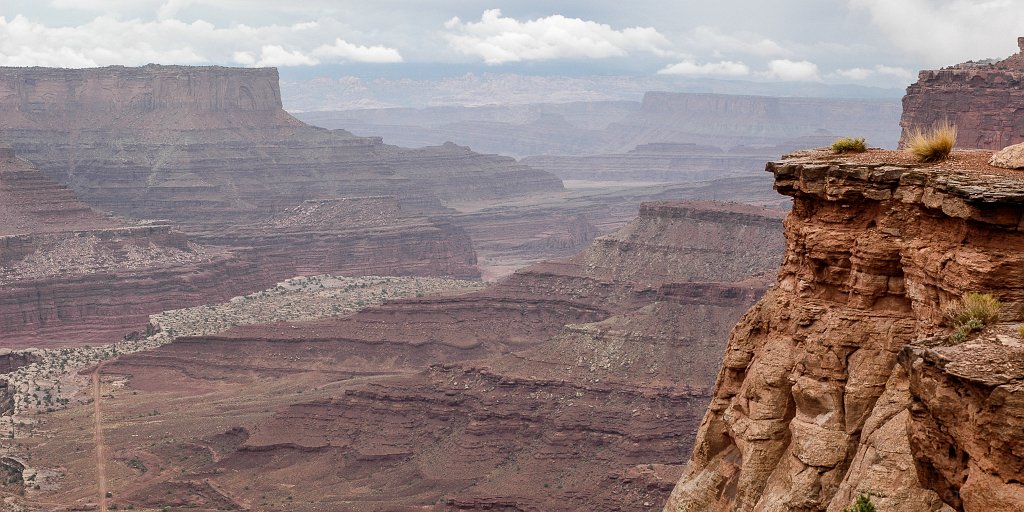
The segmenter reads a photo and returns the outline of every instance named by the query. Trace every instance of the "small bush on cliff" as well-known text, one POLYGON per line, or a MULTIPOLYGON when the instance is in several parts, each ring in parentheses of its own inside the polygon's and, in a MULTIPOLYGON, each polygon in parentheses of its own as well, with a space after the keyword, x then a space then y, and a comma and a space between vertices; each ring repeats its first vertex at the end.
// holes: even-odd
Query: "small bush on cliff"
POLYGON ((836 153, 861 152, 867 151, 866 144, 864 138, 840 138, 833 142, 831 147, 832 151, 836 153))
POLYGON ((908 151, 914 155, 921 162, 937 162, 947 159, 956 143, 957 133, 956 126, 947 121, 942 121, 933 126, 930 130, 926 131, 915 129, 910 132, 906 146, 908 151))
POLYGON ((959 343, 965 340, 968 334, 981 330, 987 325, 997 322, 1000 314, 1001 302, 991 294, 975 293, 969 293, 945 309, 945 313, 948 319, 953 323, 955 330, 951 337, 952 341, 959 343))
POLYGON ((876 507, 872 504, 868 495, 861 493, 856 499, 855 503, 850 507, 844 508, 842 512, 876 512, 876 507))
POLYGON ((963 298, 949 306, 946 310, 947 317, 957 326, 971 324, 984 326, 999 321, 1001 302, 991 294, 981 293, 966 293, 963 298))

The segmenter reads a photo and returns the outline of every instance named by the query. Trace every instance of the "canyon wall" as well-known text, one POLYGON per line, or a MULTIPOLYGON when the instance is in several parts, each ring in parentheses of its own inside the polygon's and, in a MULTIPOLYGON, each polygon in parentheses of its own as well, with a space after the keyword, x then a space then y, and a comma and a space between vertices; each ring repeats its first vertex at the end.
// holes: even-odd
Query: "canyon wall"
POLYGON ((793 197, 794 206, 786 222, 787 251, 775 285, 732 331, 711 403, 699 431, 692 458, 664 510, 669 511, 842 511, 860 494, 868 494, 880 511, 1024 510, 1024 489, 1020 482, 1020 429, 1024 415, 1013 392, 1020 386, 1022 341, 1012 326, 994 328, 956 348, 946 335, 944 308, 970 291, 990 292, 1003 301, 1003 320, 1018 321, 1024 318, 1024 235, 1021 227, 1024 181, 1020 175, 996 171, 984 164, 990 152, 961 152, 942 166, 894 165, 900 155, 874 150, 862 156, 845 158, 825 152, 805 152, 768 165, 778 192, 793 197))
POLYGON ((903 114, 900 124, 903 129, 901 144, 905 142, 911 130, 928 128, 941 121, 948 121, 956 125, 958 132, 957 142, 959 147, 997 149, 1024 141, 1024 77, 1024 38, 1019 38, 1020 53, 998 62, 970 62, 937 70, 921 71, 917 82, 908 87, 903 103, 903 114))

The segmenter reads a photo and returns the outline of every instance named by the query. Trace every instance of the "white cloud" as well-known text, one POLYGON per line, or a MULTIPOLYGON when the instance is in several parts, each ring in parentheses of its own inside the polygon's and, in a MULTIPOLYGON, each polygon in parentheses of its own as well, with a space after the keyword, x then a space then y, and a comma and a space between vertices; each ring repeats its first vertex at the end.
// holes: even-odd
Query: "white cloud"
POLYGON ((851 69, 837 70, 836 74, 844 78, 855 80, 864 80, 874 76, 874 71, 869 69, 861 68, 849 68, 851 69))
POLYGON ((159 19, 170 19, 175 17, 181 9, 186 7, 192 3, 192 0, 165 0, 160 6, 157 11, 157 15, 159 19))
POLYGON ((769 62, 768 66, 768 70, 763 76, 771 79, 775 79, 785 81, 820 81, 817 65, 811 62, 805 60, 801 61, 794 61, 786 59, 777 59, 769 62))
POLYGON ((457 17, 449 19, 444 26, 449 32, 444 35, 451 48, 461 53, 481 57, 488 65, 529 60, 542 60, 562 58, 602 58, 626 56, 633 52, 645 52, 663 56, 670 55, 668 39, 652 27, 634 27, 617 30, 606 24, 556 15, 525 21, 502 16, 499 9, 491 9, 483 12, 480 22, 464 22, 457 17))
POLYGON ((388 63, 402 63, 403 59, 397 49, 380 46, 366 46, 356 45, 337 38, 333 44, 320 46, 313 51, 313 55, 327 60, 343 60, 365 62, 388 63))
POLYGON ((748 66, 742 62, 728 61, 723 61, 711 63, 698 64, 692 61, 684 61, 679 63, 670 65, 658 71, 658 74, 675 75, 702 76, 716 75, 721 76, 745 76, 750 74, 750 70, 748 66))
POLYGON ((854 68, 837 70, 835 74, 843 78, 860 81, 878 77, 889 77, 909 82, 916 76, 914 72, 906 68, 881 65, 877 65, 872 68, 864 68, 858 67, 854 68))
MULTIPOLYGON (((253 65, 257 67, 288 66, 310 66, 319 64, 318 60, 308 56, 297 50, 288 50, 278 45, 266 45, 261 48, 260 58, 253 65)), ((251 60, 247 58, 244 60, 251 60)))
POLYGON ((1016 52, 1016 36, 1021 34, 1021 22, 1024 18, 1024 2, 1012 0, 849 0, 849 5, 854 9, 864 10, 869 14, 872 24, 886 36, 898 50, 918 57, 933 67, 992 57, 1001 58, 1016 52))
MULTIPOLYGON (((148 63, 177 64, 238 64, 250 66, 310 66, 329 61, 394 62, 402 61, 398 50, 382 46, 362 46, 349 43, 336 36, 337 23, 301 22, 284 25, 249 26, 240 24, 221 28, 203 20, 188 23, 174 19, 142 20, 100 16, 77 26, 48 26, 19 15, 9 20, 0 15, 0 65, 17 66, 88 67, 110 65, 140 65, 148 63)), ((189 0, 183 0, 174 5, 185 5, 189 0)))
POLYGON ((753 33, 743 32, 732 34, 721 33, 717 28, 706 26, 699 26, 686 35, 683 42, 686 48, 700 49, 715 55, 730 54, 740 54, 753 55, 761 57, 783 57, 790 56, 792 52, 773 40, 753 33))

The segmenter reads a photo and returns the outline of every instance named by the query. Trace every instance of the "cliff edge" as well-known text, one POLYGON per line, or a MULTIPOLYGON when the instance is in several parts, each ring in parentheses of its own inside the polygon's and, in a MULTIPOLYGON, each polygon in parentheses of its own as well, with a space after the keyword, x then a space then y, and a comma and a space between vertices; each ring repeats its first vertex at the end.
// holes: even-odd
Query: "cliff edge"
POLYGON ((880 512, 1024 510, 1024 488, 1021 484, 1024 412, 1019 394, 1024 368, 1024 344, 1013 325, 1001 324, 959 345, 950 340, 943 310, 967 292, 988 292, 1002 300, 1002 321, 1018 322, 1024 319, 1024 246, 1024 174, 988 167, 989 151, 960 151, 942 165, 927 166, 909 163, 898 153, 877 150, 844 158, 825 151, 801 152, 766 166, 775 176, 775 190, 793 198, 793 208, 785 223, 787 249, 777 283, 732 331, 712 401, 698 433, 692 458, 664 510, 671 511, 842 511, 860 494, 869 494, 880 512))

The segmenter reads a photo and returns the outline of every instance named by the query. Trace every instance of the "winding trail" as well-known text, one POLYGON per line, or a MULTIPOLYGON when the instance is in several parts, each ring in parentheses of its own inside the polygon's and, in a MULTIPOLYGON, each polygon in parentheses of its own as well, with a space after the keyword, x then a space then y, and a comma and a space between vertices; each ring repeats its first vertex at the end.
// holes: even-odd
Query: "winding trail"
POLYGON ((100 370, 103 365, 98 365, 92 374, 92 394, 94 409, 94 440, 96 451, 97 461, 97 469, 96 473, 98 484, 100 512, 107 512, 107 489, 105 455, 105 446, 102 429, 100 401, 101 394, 100 383, 100 370))

